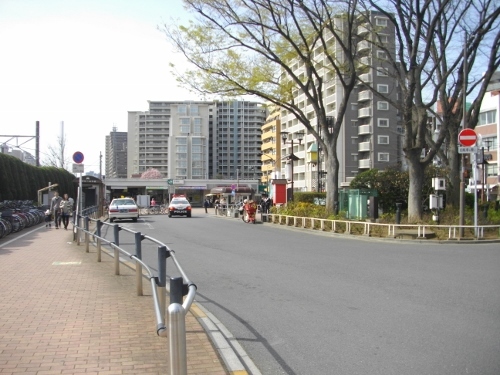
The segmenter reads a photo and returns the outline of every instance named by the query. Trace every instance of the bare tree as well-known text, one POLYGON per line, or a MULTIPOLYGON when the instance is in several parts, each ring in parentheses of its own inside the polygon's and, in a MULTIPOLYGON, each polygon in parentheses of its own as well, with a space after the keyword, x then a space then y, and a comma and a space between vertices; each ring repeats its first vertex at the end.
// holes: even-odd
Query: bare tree
POLYGON ((56 145, 49 145, 48 150, 44 159, 43 164, 49 166, 60 168, 67 169, 69 165, 69 160, 65 157, 66 143, 66 137, 57 136, 57 140, 56 145))
MULTIPOLYGON (((422 218, 422 191, 424 171, 438 153, 448 167, 451 186, 449 202, 458 203, 460 176, 460 161, 457 150, 458 132, 463 123, 464 97, 471 98, 472 104, 466 113, 466 126, 474 128, 477 122, 481 103, 492 75, 498 69, 500 61, 499 52, 500 27, 499 22, 500 9, 498 0, 389 0, 382 3, 374 0, 364 1, 365 8, 375 9, 392 21, 396 28, 396 55, 387 55, 393 67, 394 79, 398 82, 402 95, 401 101, 391 103, 400 109, 405 136, 404 150, 410 174, 409 201, 408 214, 411 222, 422 218), (429 128, 428 114, 436 115, 441 126, 437 137, 433 136, 429 128), (447 154, 441 148, 446 139, 449 146, 447 154), (470 75, 463 72, 477 72, 479 68, 482 74, 470 75), (436 103, 441 110, 436 113, 436 103), (466 54, 462 52, 466 42, 466 54), (427 153, 422 157, 424 148, 427 153)), ((375 48, 385 49, 379 37, 372 41, 375 48)), ((373 91, 380 97, 385 96, 372 87, 373 91)))
POLYGON ((200 1, 195 0, 184 0, 185 5, 196 14, 196 20, 187 26, 164 25, 163 29, 168 38, 196 69, 177 73, 177 78, 183 85, 203 94, 230 96, 252 95, 261 98, 290 112, 316 138, 325 154, 328 188, 326 202, 326 209, 332 212, 338 197, 339 163, 337 155, 337 141, 348 104, 356 83, 355 55, 356 51, 356 0, 335 1, 315 0, 305 1, 281 0, 255 0, 251 1, 225 0, 200 1), (334 125, 329 132, 327 117, 330 113, 322 98, 327 80, 336 80, 338 90, 344 90, 341 102, 337 104, 334 125), (305 100, 301 102, 296 101, 299 95, 304 95, 305 100))

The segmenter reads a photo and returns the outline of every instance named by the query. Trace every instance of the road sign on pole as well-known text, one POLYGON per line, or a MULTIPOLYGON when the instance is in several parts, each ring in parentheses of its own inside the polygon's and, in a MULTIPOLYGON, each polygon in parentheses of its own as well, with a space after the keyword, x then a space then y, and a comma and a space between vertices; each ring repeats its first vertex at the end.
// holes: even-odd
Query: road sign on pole
POLYGON ((474 146, 477 140, 477 135, 476 133, 473 129, 467 128, 465 129, 464 129, 459 133, 458 140, 461 146, 468 147, 474 146))
POLYGON ((478 148, 474 146, 475 147, 467 147, 459 146, 458 149, 459 154, 473 153, 477 153, 478 149, 478 148))
POLYGON ((73 154, 73 161, 78 164, 81 164, 84 160, 84 154, 78 151, 73 154))

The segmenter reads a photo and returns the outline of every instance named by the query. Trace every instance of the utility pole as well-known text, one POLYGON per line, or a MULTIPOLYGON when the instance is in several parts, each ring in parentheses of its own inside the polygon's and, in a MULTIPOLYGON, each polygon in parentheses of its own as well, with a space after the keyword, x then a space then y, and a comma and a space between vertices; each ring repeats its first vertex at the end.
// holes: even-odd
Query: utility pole
POLYGON ((102 177, 102 153, 100 150, 99 163, 99 177, 100 181, 99 190, 99 206, 98 204, 99 210, 99 215, 101 218, 104 214, 104 193, 102 177))
POLYGON ((40 165, 40 126, 39 121, 36 121, 36 131, 35 135, 36 141, 35 153, 36 165, 38 168, 40 165))

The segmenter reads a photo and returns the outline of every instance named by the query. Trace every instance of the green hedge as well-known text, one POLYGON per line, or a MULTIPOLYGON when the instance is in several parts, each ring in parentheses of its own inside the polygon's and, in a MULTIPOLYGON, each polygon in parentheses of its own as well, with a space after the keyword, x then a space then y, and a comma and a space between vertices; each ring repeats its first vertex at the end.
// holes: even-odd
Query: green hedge
POLYGON ((71 197, 76 197, 77 187, 74 183, 75 176, 63 168, 49 167, 37 167, 27 164, 12 156, 0 153, 0 202, 6 200, 32 200, 37 202, 38 198, 38 190, 48 186, 49 181, 51 184, 58 183, 58 187, 54 189, 58 191, 62 194, 68 193, 71 197))

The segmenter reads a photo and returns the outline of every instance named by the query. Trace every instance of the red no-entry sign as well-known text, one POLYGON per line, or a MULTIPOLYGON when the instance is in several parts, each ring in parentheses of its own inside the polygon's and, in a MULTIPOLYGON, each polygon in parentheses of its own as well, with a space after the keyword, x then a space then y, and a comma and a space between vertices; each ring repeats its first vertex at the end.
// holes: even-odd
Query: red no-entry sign
POLYGON ((467 128, 465 129, 464 129, 459 133, 458 140, 461 145, 467 147, 474 146, 477 140, 477 136, 476 132, 472 129, 467 128))

